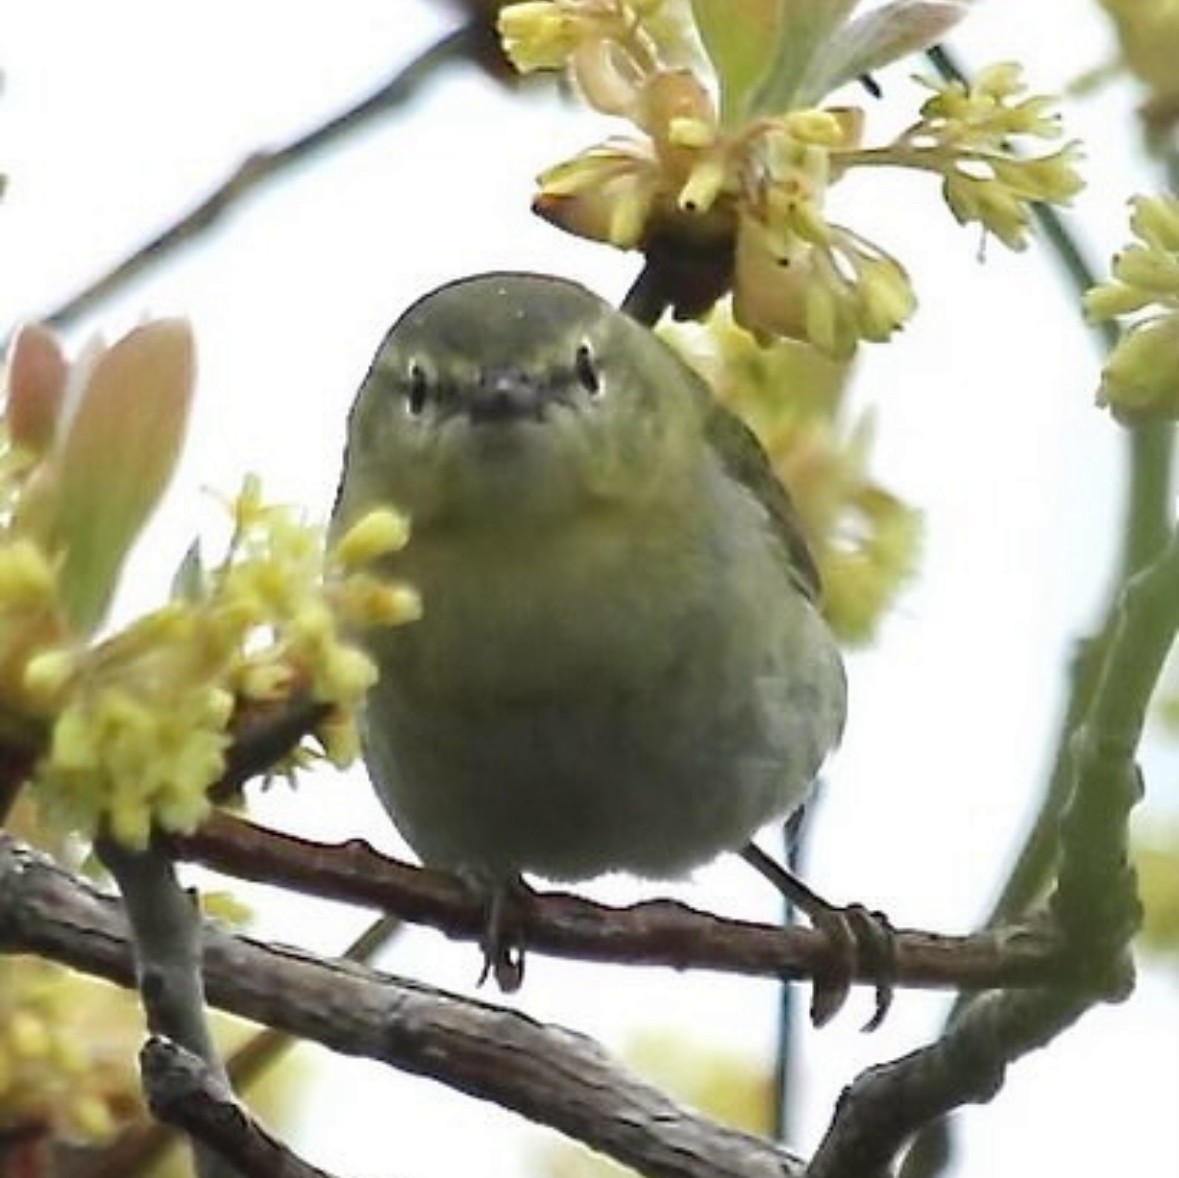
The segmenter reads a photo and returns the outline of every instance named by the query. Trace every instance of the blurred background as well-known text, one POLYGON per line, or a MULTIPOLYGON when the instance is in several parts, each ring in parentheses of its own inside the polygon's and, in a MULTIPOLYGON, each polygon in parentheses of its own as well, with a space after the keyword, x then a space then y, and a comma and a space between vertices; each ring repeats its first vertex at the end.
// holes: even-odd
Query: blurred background
MULTIPOLYGON (((1102 357, 1050 255, 1037 245, 1014 255, 953 223, 929 178, 875 174, 840 186, 836 206, 859 231, 890 248, 910 271, 922 305, 911 325, 889 345, 864 348, 854 374, 853 407, 875 419, 874 475, 925 516, 920 570, 869 648, 850 654, 851 714, 845 741, 827 775, 808 850, 807 880, 828 898, 884 909, 898 926, 965 933, 985 916, 1040 797, 1076 640, 1094 628, 1112 586, 1125 494, 1126 434, 1092 404, 1102 357)), ((617 301, 637 272, 638 258, 563 235, 528 212, 535 173, 605 135, 604 120, 561 98, 551 85, 505 86, 466 61, 437 70, 408 103, 366 122, 239 203, 211 229, 64 329, 73 348, 99 330, 110 339, 148 314, 185 314, 196 327, 201 375, 185 459, 166 502, 146 535, 117 611, 124 617, 158 603, 194 534, 221 534, 216 493, 233 493, 247 472, 260 474, 268 496, 326 518, 337 476, 345 413, 378 339, 410 300, 444 280, 488 268, 540 269, 575 277, 617 301)), ((458 23, 458 9, 425 0, 350 0, 349 4, 10 0, 0 8, 0 166, 10 179, 0 211, 0 331, 45 314, 179 216, 252 153, 282 144, 356 101, 458 23)), ((1138 989, 1126 1004, 1097 1010, 1048 1049, 1018 1063, 994 1104, 962 1113, 953 1174, 1179 1174, 1179 975, 1173 949, 1144 948, 1138 989)), ((342 1175, 424 1177, 476 1169, 490 1178, 576 1172, 551 1136, 503 1112, 414 1078, 301 1045, 277 1127, 305 1157, 342 1175)), ((572 1026, 693 1082, 693 1100, 764 1093, 773 1065, 779 994, 771 982, 533 958, 523 992, 506 1000, 534 1017, 572 1026)), ((1107 16, 1094 0, 988 1, 966 21, 952 41, 965 66, 1019 59, 1035 92, 1061 91, 1118 53, 1107 16)), ((839 1091, 864 1067, 908 1051, 937 1034, 949 998, 903 990, 882 1030, 861 1036, 871 997, 863 991, 828 1029, 795 1028, 789 1144, 807 1153, 821 1136, 839 1091)), ((1162 186, 1138 136, 1136 84, 1125 78, 1064 103, 1067 132, 1086 143, 1088 185, 1066 223, 1100 266, 1126 238, 1126 198, 1162 186)), ((254 795, 251 813, 263 822, 330 841, 360 836, 393 855, 406 852, 357 770, 318 772, 254 795)), ((672 893, 694 905, 753 919, 777 919, 778 897, 735 858, 676 888, 611 878, 583 890, 610 903, 672 893)), ((336 954, 369 922, 369 914, 244 886, 257 934, 336 954)), ((380 957, 381 968, 461 992, 475 992, 476 949, 411 928, 380 957)), ((1160 729, 1146 748, 1147 797, 1138 821, 1156 833, 1179 817, 1174 741, 1160 729)), ((883 72, 870 126, 898 130, 915 111, 914 61, 883 72)))

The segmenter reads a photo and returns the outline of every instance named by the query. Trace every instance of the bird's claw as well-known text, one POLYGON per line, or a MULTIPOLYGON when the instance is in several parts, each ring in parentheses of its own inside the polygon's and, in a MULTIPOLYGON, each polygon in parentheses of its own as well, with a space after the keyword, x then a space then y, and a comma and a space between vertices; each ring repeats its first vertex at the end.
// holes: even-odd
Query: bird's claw
POLYGON ((896 933, 886 915, 857 903, 842 907, 830 904, 784 867, 751 842, 742 850, 742 857, 777 888, 787 900, 806 915, 813 927, 824 935, 830 948, 828 969, 823 975, 815 978, 810 1013, 812 1024, 818 1027, 830 1021, 846 1002, 853 980, 860 974, 875 980, 875 1010, 862 1029, 866 1033, 877 1029, 887 1016, 895 993, 896 961, 896 933))
POLYGON ((806 912, 814 927, 825 935, 831 948, 832 965, 827 976, 815 978, 810 1013, 812 1024, 817 1027, 825 1025, 843 1006, 848 996, 853 978, 860 972, 871 976, 875 982, 875 1005, 873 1013, 861 1029, 865 1032, 874 1031, 882 1024, 891 1007, 895 991, 896 961, 896 944, 895 933, 886 915, 855 903, 841 908, 820 900, 820 905, 806 912))
POLYGON ((501 993, 513 993, 521 989, 525 967, 525 950, 522 905, 528 893, 527 886, 519 879, 496 883, 487 894, 486 914, 480 945, 483 956, 483 963, 477 985, 483 985, 489 977, 493 977, 501 993))

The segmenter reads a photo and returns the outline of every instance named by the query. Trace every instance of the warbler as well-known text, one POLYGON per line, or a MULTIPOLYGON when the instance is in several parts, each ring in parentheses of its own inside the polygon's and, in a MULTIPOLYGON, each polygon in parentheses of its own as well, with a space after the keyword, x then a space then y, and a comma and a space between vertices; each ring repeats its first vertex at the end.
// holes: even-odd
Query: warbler
POLYGON ((385 566, 420 590, 424 615, 414 624, 361 635, 381 671, 361 717, 364 754, 377 791, 397 827, 423 861, 495 890, 526 873, 569 882, 616 870, 654 878, 679 877, 723 852, 742 849, 761 826, 799 806, 845 725, 846 680, 838 648, 818 609, 819 578, 787 494, 750 429, 717 401, 703 379, 650 330, 573 281, 510 271, 469 277, 442 286, 410 306, 382 341, 352 408, 333 526, 340 532, 375 505, 393 503, 410 516, 410 540, 385 566))

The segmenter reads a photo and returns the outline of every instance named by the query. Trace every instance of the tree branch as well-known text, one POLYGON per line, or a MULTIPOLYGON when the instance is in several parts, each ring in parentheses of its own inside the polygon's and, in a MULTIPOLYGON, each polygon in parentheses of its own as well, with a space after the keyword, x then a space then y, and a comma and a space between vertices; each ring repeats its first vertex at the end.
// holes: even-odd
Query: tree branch
POLYGON ((269 772, 309 733, 328 715, 330 708, 306 693, 275 702, 251 701, 248 707, 240 709, 234 718, 232 743, 226 754, 225 767, 219 780, 208 789, 208 797, 215 802, 226 802, 238 795, 246 782, 252 778, 269 772))
POLYGON ((244 1178, 332 1178, 327 1173, 301 1160, 270 1134, 236 1102, 226 1084, 200 1058, 165 1038, 151 1037, 140 1051, 140 1063, 144 1086, 153 1115, 180 1129, 191 1139, 223 1158, 244 1178))
MULTIPOLYGON (((714 1178, 719 1172, 739 1178, 800 1178, 801 1162, 770 1143, 689 1112, 618 1067, 592 1040, 559 1027, 539 1023, 523 1015, 383 975, 353 963, 324 961, 295 949, 264 944, 205 922, 203 965, 208 997, 216 1006, 322 1044, 339 1053, 368 1057, 435 1080, 559 1130, 655 1178, 714 1178)), ((0 834, 0 951, 34 953, 126 986, 133 984, 132 946, 120 904, 39 854, 0 834)))
MULTIPOLYGON (((525 897, 519 908, 520 932, 529 950, 577 959, 712 970, 791 979, 811 979, 829 970, 831 949, 824 934, 808 928, 779 926, 719 918, 669 900, 646 901, 620 910, 557 892, 525 897)), ((325 898, 383 909, 411 922, 430 925, 454 939, 479 940, 486 917, 480 902, 453 876, 388 859, 359 839, 337 845, 315 843, 218 813, 193 835, 171 837, 177 855, 236 877, 290 888, 325 898)), ((897 929, 896 983, 911 986, 977 989, 1050 983, 1063 977, 1057 942, 1039 930, 1012 926, 965 938, 897 929)), ((875 983, 861 961, 859 982, 875 983)))
MULTIPOLYGON (((211 1076, 224 1087, 228 1082, 208 1026, 201 972, 201 921, 195 898, 178 884, 172 860, 158 841, 141 851, 126 848, 110 837, 102 837, 96 841, 97 854, 119 885, 132 928, 136 962, 136 978, 150 1032, 173 1039, 203 1060, 211 1076)), ((236 1169, 198 1137, 192 1140, 196 1171, 201 1178, 242 1178, 236 1169)))
MULTIPOLYGON (((169 1125, 150 1117, 143 1117, 126 1127, 111 1143, 96 1151, 91 1150, 82 1164, 70 1172, 73 1178, 123 1178, 145 1172, 159 1160, 176 1139, 174 1131, 169 1125)), ((298 1041, 295 1037, 269 1027, 263 1027, 227 1056, 225 1067, 233 1091, 244 1093, 298 1041)), ((385 916, 375 921, 348 947, 343 956, 347 960, 365 963, 403 927, 399 919, 385 916)))
MULTIPOLYGON (((1133 967, 1128 948, 1142 914, 1127 851, 1129 814, 1142 793, 1134 760, 1153 691, 1179 627, 1179 536, 1177 532, 1159 559, 1127 584, 1087 718, 1072 742, 1071 798, 1060 827, 1060 870, 1047 915, 1063 938, 1065 959, 1071 962, 1070 983, 1053 989, 985 995, 971 1000, 937 1042, 901 1059, 864 1072, 841 1098, 831 1125, 809 1169, 808 1178, 856 1178, 883 1173, 909 1137, 962 1103, 988 1101, 1000 1089, 1009 1062, 1049 1041, 1099 1001, 1124 999, 1132 989, 1133 967)), ((922 1142, 922 1167, 935 1157, 922 1142)))
MULTIPOLYGON (((1000 894, 984 923, 988 928, 1014 919, 1045 895, 1056 866, 1058 830, 1070 796, 1074 772, 1072 742, 1090 707, 1116 622, 1122 586, 1160 551, 1170 530, 1174 430, 1170 422, 1127 431, 1128 481, 1120 563, 1110 602, 1097 632, 1079 643, 1071 665, 1067 706, 1058 726, 1052 761, 1039 807, 1000 894)), ((1094 270, 1054 206, 1036 202, 1030 207, 1053 257, 1077 300, 1097 281, 1094 270)), ((930 1124, 906 1156, 902 1178, 929 1178, 945 1169, 950 1150, 948 1126, 930 1124)), ((945 80, 968 84, 967 75, 947 46, 937 45, 926 56, 945 80)), ((1118 342, 1119 328, 1112 320, 1090 325, 1104 355, 1118 342)), ((960 997, 951 1009, 948 1026, 958 1018, 967 999, 960 997)))
POLYGON ((241 162, 227 178, 200 201, 193 208, 42 317, 42 321, 58 328, 67 326, 186 245, 191 244, 258 189, 370 120, 408 102, 443 66, 465 59, 484 61, 487 56, 490 33, 487 13, 482 13, 446 35, 417 55, 362 100, 336 113, 317 126, 277 148, 257 150, 241 162))

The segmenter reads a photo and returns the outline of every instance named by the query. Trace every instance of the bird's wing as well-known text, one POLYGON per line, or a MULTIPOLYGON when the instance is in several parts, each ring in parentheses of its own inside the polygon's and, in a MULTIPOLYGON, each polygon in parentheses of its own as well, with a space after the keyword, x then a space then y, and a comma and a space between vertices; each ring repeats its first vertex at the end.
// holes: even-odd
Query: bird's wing
POLYGON ((822 591, 819 572, 799 524, 797 514, 787 491, 775 473, 764 449, 752 430, 736 414, 714 401, 707 423, 709 438, 729 474, 749 490, 765 509, 784 547, 792 580, 810 600, 817 601, 822 591))

